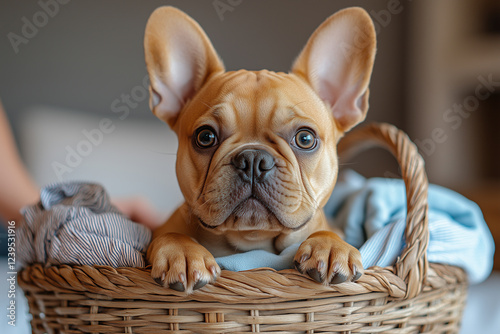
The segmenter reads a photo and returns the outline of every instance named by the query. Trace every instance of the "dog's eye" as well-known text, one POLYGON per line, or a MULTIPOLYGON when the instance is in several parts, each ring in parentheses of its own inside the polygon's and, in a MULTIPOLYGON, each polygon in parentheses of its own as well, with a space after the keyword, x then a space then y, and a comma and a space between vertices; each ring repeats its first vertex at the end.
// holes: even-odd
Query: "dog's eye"
POLYGON ((311 130, 307 129, 300 129, 296 134, 294 138, 295 144, 298 148, 305 150, 310 150, 316 147, 316 139, 315 135, 311 130))
POLYGON ((201 128, 197 131, 196 138, 196 144, 201 148, 208 148, 213 146, 216 145, 217 141, 217 137, 214 130, 211 128, 201 128))

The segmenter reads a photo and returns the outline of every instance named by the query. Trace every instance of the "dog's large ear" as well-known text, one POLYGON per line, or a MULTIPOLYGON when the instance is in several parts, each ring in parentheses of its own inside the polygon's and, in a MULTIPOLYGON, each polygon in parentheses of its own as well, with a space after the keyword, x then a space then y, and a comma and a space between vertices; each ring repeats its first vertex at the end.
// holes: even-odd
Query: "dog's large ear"
POLYGON ((213 73, 224 71, 224 66, 215 51, 210 41, 201 27, 190 17, 178 9, 171 7, 160 7, 153 12, 147 23, 144 42, 145 46, 145 58, 150 80, 150 106, 154 114, 159 118, 174 127, 179 114, 183 107, 203 85, 213 73))
POLYGON ((300 54, 292 67, 293 73, 302 77, 309 83, 320 97, 324 101, 330 106, 337 124, 342 131, 347 131, 365 118, 368 107, 368 97, 369 93, 368 86, 373 66, 376 48, 376 34, 371 18, 365 10, 355 7, 342 10, 331 16, 317 28, 300 54))

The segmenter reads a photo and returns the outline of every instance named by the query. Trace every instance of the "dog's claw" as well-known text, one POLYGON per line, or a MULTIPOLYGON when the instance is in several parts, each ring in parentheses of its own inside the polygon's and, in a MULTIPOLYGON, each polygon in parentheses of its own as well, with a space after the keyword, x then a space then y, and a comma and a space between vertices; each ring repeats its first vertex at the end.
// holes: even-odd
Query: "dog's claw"
POLYGON ((169 287, 170 289, 175 290, 180 292, 184 292, 185 290, 184 284, 180 282, 176 282, 169 285, 169 287))
POLYGON ((298 261, 294 261, 294 266, 296 269, 298 271, 303 274, 303 272, 300 267, 300 263, 298 261))
POLYGON ((208 282, 209 281, 201 280, 199 281, 194 285, 193 290, 196 290, 201 288, 205 286, 208 282))
POLYGON ((356 282, 362 275, 363 273, 359 271, 359 270, 356 265, 353 265, 353 273, 352 282, 356 282))
POLYGON ((180 292, 184 292, 186 289, 186 277, 184 273, 180 273, 178 279, 179 277, 179 281, 177 282, 171 283, 169 286, 169 288, 180 292))
POLYGON ((318 282, 322 282, 321 273, 315 268, 307 270, 307 273, 311 278, 318 282))
POLYGON ((162 277, 158 277, 154 278, 155 282, 156 282, 160 285, 163 286, 164 284, 165 279, 166 275, 164 271, 161 276, 162 277))
POLYGON ((310 254, 306 253, 307 254, 303 254, 300 259, 300 261, 299 259, 300 263, 302 263, 306 261, 310 258, 310 254))
POLYGON ((346 281, 348 277, 345 275, 341 273, 336 273, 338 274, 335 274, 330 283, 333 284, 337 284, 342 283, 346 281))

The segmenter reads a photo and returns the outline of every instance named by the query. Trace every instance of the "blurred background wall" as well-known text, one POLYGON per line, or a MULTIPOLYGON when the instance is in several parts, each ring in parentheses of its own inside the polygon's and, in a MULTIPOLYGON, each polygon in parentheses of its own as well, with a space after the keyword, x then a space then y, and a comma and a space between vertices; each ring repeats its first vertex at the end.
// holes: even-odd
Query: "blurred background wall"
MULTIPOLYGON (((381 0, 362 1, 290 0, 213 0, 87 1, 51 0, 29 1, 1 0, 0 9, 0 93, 25 161, 39 185, 61 180, 83 179, 103 183, 113 196, 142 195, 150 199, 158 209, 166 213, 181 201, 174 174, 176 140, 168 128, 153 116, 149 110, 143 84, 146 74, 143 52, 143 33, 148 16, 159 5, 173 5, 187 12, 204 28, 229 70, 244 68, 287 71, 312 32, 327 17, 341 8, 357 5, 367 9, 377 28, 378 49, 371 85, 369 120, 390 122, 404 129, 417 143, 426 161, 430 180, 463 192, 483 205, 489 221, 497 221, 500 214, 500 134, 500 6, 496 0, 433 1, 381 0), (98 135, 103 118, 109 132, 98 135), (75 157, 77 150, 86 153, 75 157)), ((369 176, 396 177, 400 172, 388 153, 373 150, 347 165, 369 176)))

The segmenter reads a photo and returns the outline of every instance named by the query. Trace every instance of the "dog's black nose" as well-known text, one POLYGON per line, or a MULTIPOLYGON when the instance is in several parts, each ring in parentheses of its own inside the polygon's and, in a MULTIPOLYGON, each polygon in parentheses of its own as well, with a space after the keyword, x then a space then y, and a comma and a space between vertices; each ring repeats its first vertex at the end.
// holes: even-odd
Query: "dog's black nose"
POLYGON ((263 150, 255 149, 246 149, 235 155, 232 159, 232 164, 240 174, 243 181, 248 182, 263 182, 274 168, 275 166, 275 162, 273 156, 269 153, 263 150))

